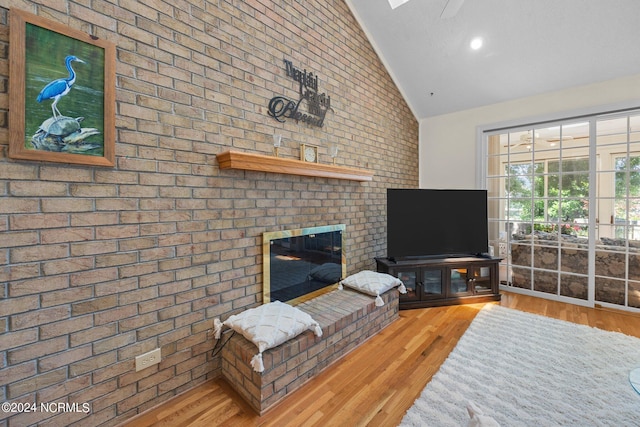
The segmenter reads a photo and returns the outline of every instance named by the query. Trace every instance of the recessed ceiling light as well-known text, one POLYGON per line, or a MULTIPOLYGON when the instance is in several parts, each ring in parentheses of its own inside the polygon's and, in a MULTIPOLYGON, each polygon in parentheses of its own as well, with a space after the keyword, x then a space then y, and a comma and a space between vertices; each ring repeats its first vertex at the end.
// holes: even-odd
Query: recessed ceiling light
POLYGON ((471 49, 476 50, 480 49, 482 47, 483 43, 483 39, 480 37, 476 37, 471 40, 470 45, 471 49))
POLYGON ((409 1, 410 0, 388 0, 389 3, 392 9, 394 9, 400 6, 409 1))

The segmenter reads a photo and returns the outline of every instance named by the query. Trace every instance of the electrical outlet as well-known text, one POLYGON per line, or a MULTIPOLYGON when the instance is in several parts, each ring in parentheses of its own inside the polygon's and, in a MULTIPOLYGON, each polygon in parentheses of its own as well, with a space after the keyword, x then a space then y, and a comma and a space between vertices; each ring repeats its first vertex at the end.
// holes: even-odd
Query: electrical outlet
POLYGON ((503 258, 506 257, 507 253, 507 243, 505 242, 500 242, 499 245, 499 256, 503 258))
POLYGON ((156 349, 136 357, 136 372, 158 363, 160 363, 161 359, 161 348, 156 349))

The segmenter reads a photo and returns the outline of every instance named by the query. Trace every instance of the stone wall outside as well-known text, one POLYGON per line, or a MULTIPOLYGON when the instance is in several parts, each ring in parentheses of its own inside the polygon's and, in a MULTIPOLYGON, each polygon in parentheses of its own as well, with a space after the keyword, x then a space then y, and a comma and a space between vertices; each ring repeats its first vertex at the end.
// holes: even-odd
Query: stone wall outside
MULTIPOLYGON (((511 246, 512 286, 550 293, 557 293, 558 283, 558 275, 552 271, 560 269, 560 295, 587 300, 588 245, 586 239, 571 237, 564 238, 559 245, 556 239, 547 240, 538 236, 525 236, 521 239, 511 241, 511 246), (533 273, 533 284, 531 277, 531 264, 535 269, 533 273), (533 250, 533 265, 530 259, 533 250)), ((595 261, 596 280, 595 284, 596 300, 619 305, 625 305, 625 278, 628 263, 629 294, 630 298, 629 307, 640 307, 640 249, 631 246, 627 259, 626 247, 610 239, 596 244, 595 261)))

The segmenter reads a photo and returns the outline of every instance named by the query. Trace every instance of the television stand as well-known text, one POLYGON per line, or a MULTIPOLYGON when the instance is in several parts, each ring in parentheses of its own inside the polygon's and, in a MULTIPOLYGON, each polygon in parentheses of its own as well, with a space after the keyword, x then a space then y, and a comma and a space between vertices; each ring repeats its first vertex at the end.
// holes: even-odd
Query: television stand
POLYGON ((496 301, 500 300, 498 273, 500 258, 471 256, 465 257, 449 257, 445 256, 437 258, 396 259, 392 261, 387 258, 376 258, 377 271, 389 274, 400 279, 407 289, 407 294, 400 294, 399 308, 404 309, 496 301))

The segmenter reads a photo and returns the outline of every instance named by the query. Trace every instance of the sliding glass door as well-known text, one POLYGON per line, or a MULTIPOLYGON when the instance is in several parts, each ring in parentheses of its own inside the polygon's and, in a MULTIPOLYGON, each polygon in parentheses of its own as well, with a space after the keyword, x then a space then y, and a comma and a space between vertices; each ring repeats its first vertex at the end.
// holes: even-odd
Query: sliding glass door
POLYGON ((601 118, 596 123, 596 144, 600 159, 598 171, 598 190, 596 195, 597 221, 597 242, 595 250, 595 301, 622 307, 640 308, 640 115, 630 114, 621 116, 601 118))
POLYGON ((640 236, 640 115, 625 114, 617 117, 593 117, 521 128, 509 129, 487 135, 486 142, 487 164, 486 185, 489 192, 490 239, 495 253, 503 258, 500 271, 501 284, 513 290, 586 305, 598 303, 627 308, 640 308, 640 236))

